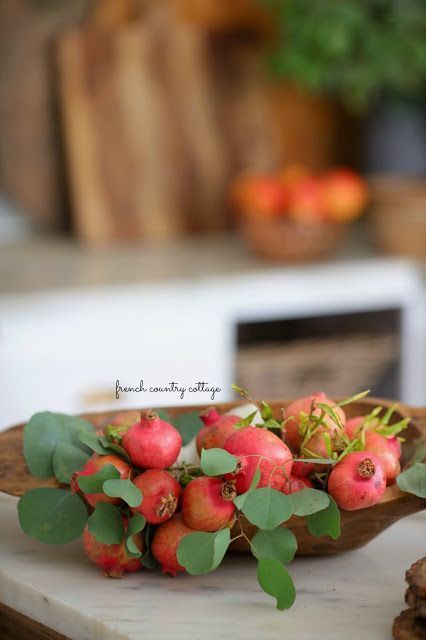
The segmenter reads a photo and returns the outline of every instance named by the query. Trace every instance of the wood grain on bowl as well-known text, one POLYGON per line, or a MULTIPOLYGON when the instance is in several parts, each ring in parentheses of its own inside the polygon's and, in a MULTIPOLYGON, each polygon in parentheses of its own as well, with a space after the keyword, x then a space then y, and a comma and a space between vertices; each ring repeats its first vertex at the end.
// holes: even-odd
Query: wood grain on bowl
MULTIPOLYGON (((298 555, 327 555, 354 549, 362 546, 374 538, 382 531, 401 518, 426 508, 426 501, 413 495, 401 492, 396 484, 387 488, 381 501, 372 507, 352 512, 341 511, 341 535, 336 541, 328 537, 317 538, 309 534, 302 518, 293 517, 286 523, 296 536, 298 541, 298 555)), ((0 433, 0 491, 16 496, 20 496, 30 489, 43 486, 52 487, 59 486, 55 479, 42 480, 31 476, 24 460, 22 440, 24 425, 18 425, 0 433)), ((407 416, 412 418, 411 422, 401 434, 404 438, 402 462, 407 462, 410 448, 415 441, 426 437, 426 408, 416 408, 399 404, 391 420, 395 422, 407 416)), ((387 408, 393 404, 391 401, 378 398, 367 398, 344 407, 348 417, 368 414, 375 407, 379 405, 387 408)), ((101 413, 91 413, 83 415, 97 427, 105 425, 118 411, 110 411, 101 413)), ((207 406, 195 406, 166 407, 167 411, 174 416, 193 410, 203 411, 207 406)), ((291 401, 270 401, 276 417, 280 417, 280 409, 291 401)), ((244 540, 240 539, 233 543, 232 549, 241 552, 248 551, 248 545, 244 540)), ((215 405, 219 411, 228 411, 242 403, 239 401, 215 405)), ((246 531, 250 538, 256 533, 256 527, 247 522, 246 531)))

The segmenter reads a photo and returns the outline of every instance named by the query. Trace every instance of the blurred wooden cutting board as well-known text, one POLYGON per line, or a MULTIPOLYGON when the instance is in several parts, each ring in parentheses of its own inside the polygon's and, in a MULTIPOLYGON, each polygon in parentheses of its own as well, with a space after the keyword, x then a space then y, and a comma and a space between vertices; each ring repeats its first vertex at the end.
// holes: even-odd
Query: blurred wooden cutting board
POLYGON ((221 139, 219 122, 214 109, 213 91, 209 83, 206 37, 195 27, 178 22, 172 12, 160 6, 158 10, 136 19, 121 15, 105 20, 105 14, 98 12, 85 24, 64 33, 58 42, 57 53, 60 98, 71 195, 76 228, 81 238, 92 243, 140 239, 157 241, 172 238, 191 228, 223 228, 227 225, 223 190, 226 183, 226 151, 221 139))

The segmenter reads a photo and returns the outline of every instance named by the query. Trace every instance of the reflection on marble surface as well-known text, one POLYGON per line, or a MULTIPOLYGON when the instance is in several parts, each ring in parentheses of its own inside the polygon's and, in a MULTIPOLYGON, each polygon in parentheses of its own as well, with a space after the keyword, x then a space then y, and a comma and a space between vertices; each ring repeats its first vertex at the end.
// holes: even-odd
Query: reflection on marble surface
POLYGON ((248 557, 231 557, 214 573, 199 577, 183 576, 173 579, 146 571, 117 580, 103 579, 98 570, 85 559, 79 542, 64 546, 45 546, 25 536, 18 527, 15 498, 0 494, 0 601, 76 640, 156 639, 195 640, 203 638, 249 640, 301 639, 305 640, 366 638, 370 640, 389 639, 393 619, 404 607, 404 574, 409 565, 426 552, 426 512, 417 514, 399 522, 363 549, 331 558, 298 558, 290 567, 297 589, 297 599, 293 608, 286 612, 275 611, 273 601, 257 587, 255 562, 248 557))

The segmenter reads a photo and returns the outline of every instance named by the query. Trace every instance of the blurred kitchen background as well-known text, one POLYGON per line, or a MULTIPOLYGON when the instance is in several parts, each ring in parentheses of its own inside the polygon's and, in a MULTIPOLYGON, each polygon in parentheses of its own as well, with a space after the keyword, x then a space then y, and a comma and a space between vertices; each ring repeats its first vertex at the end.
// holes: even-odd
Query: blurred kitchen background
MULTIPOLYGON (((171 380, 188 387, 200 381, 222 388, 215 400, 232 399, 232 381, 265 398, 289 397, 319 390, 341 396, 370 388, 374 394, 426 405, 426 99, 426 6, 424 0, 35 0, 0 0, 0 429, 44 409, 71 412, 180 403, 178 396, 167 392, 115 394, 117 379, 122 386, 166 386, 171 380)), ((186 394, 185 404, 209 404, 209 394, 186 394)))

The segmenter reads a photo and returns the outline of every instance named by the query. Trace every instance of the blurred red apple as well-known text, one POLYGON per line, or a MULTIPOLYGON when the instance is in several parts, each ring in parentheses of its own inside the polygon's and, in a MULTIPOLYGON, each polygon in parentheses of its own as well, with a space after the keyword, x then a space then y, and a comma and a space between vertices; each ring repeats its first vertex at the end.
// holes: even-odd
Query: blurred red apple
POLYGON ((231 196, 232 201, 238 210, 245 214, 270 218, 285 215, 289 200, 288 190, 280 179, 274 176, 251 176, 247 175, 241 177, 236 180, 233 186, 231 196))
POLYGON ((326 218, 322 195, 322 187, 321 180, 316 177, 312 176, 310 177, 303 177, 293 182, 290 193, 289 215, 297 221, 309 223, 322 221, 326 218))
POLYGON ((336 169, 325 174, 322 181, 322 196, 323 204, 329 218, 334 221, 343 223, 350 222, 361 214, 366 205, 368 198, 368 191, 365 181, 356 173, 348 169, 336 169))

